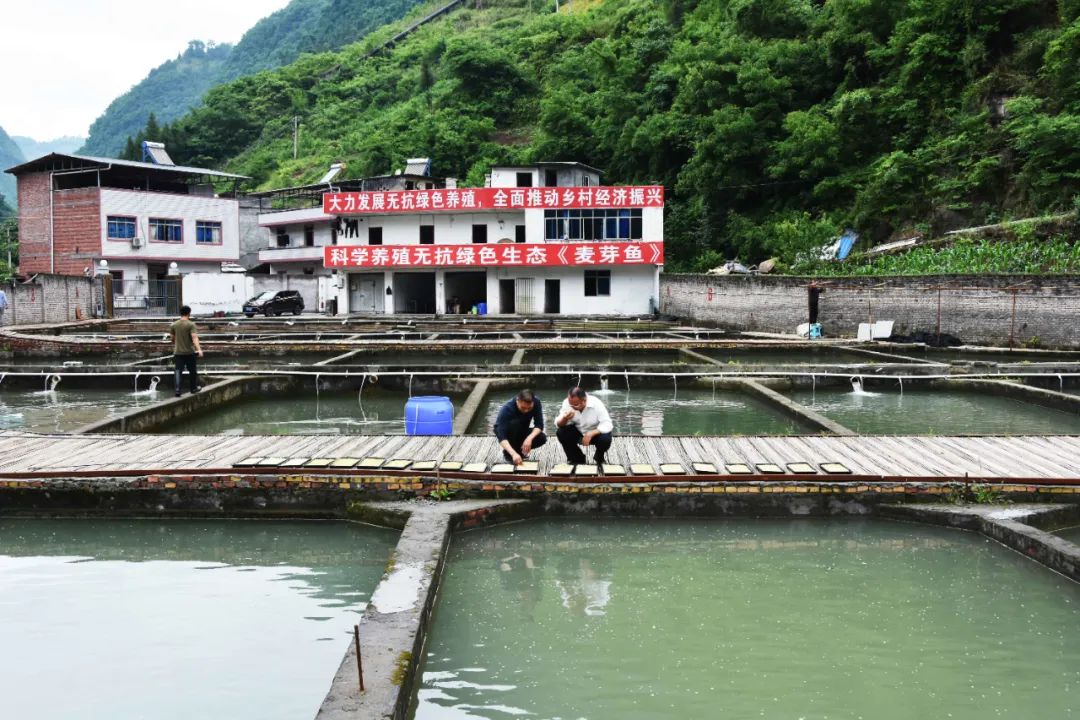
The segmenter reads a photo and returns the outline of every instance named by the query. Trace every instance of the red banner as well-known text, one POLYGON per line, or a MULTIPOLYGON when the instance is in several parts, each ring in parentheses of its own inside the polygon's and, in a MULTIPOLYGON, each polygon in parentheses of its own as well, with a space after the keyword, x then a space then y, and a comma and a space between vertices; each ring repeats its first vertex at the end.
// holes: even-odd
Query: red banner
POLYGON ((485 245, 416 245, 378 246, 328 246, 324 248, 324 268, 379 268, 396 269, 450 267, 513 267, 647 265, 663 265, 663 242, 631 242, 597 243, 512 243, 485 245))
POLYGON ((468 188, 398 191, 325 193, 323 197, 323 212, 330 215, 345 215, 536 209, 608 209, 653 207, 661 209, 664 205, 664 186, 587 186, 582 187, 534 188, 468 188))

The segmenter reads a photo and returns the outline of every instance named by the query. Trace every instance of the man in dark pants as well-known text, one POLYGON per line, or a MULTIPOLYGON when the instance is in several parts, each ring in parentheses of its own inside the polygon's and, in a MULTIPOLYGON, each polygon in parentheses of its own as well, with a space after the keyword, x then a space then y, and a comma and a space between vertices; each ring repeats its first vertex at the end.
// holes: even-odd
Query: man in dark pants
POLYGON ((175 396, 179 397, 181 393, 181 380, 184 369, 188 369, 189 377, 189 389, 192 394, 201 390, 198 380, 196 357, 203 356, 195 324, 190 320, 191 308, 185 305, 181 309, 181 317, 170 326, 169 334, 174 344, 174 366, 175 370, 174 383, 175 396))
POLYGON ((586 457, 580 446, 594 445, 595 449, 594 462, 601 466, 612 443, 613 423, 605 406, 596 396, 587 394, 581 387, 574 387, 569 392, 560 409, 560 413, 556 421, 557 437, 565 452, 568 463, 577 465, 586 463, 586 457))
POLYGON ((533 449, 543 446, 546 442, 547 438, 543 431, 544 421, 541 401, 528 389, 523 389, 515 397, 503 405, 496 418, 494 432, 502 450, 504 458, 515 465, 520 465, 533 449))

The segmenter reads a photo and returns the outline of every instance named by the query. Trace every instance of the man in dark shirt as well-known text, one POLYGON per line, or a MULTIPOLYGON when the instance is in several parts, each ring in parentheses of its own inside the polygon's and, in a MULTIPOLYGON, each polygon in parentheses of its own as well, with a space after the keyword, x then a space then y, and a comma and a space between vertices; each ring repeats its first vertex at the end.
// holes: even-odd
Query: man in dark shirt
POLYGON ((501 407, 495 422, 494 431, 506 460, 518 466, 528 456, 532 449, 543 446, 548 439, 543 431, 544 421, 541 401, 528 389, 524 389, 501 407))
POLYGON ((185 305, 181 309, 181 317, 170 326, 169 335, 174 345, 174 357, 175 379, 174 384, 175 396, 179 397, 181 393, 181 384, 182 374, 186 366, 189 374, 189 389, 192 394, 201 390, 198 380, 196 361, 196 355, 203 356, 195 324, 190 320, 191 308, 185 305))

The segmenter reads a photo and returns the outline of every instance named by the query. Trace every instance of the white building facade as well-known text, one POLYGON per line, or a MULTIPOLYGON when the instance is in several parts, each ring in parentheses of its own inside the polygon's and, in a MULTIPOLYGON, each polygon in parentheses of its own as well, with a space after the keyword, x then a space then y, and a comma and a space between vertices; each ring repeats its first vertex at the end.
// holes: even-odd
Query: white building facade
POLYGON ((659 276, 663 263, 663 187, 600 186, 598 171, 577 163, 545 163, 532 166, 494 168, 485 188, 450 188, 408 191, 327 193, 321 211, 338 231, 335 243, 321 247, 323 267, 335 274, 338 312, 451 314, 473 312, 506 315, 636 315, 652 313, 659 304, 659 276))

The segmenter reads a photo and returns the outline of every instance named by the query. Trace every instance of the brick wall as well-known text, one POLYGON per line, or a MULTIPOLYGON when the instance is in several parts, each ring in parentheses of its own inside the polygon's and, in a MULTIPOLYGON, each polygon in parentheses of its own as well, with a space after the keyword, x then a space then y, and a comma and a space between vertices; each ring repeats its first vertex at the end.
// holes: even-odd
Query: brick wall
POLYGON ((680 275, 661 275, 661 313, 735 330, 793 333, 798 324, 808 321, 808 287, 813 281, 821 287, 818 318, 827 337, 855 337, 859 323, 870 320, 895 320, 894 333, 900 335, 939 331, 973 344, 1008 345, 1011 336, 1018 345, 1037 338, 1039 347, 1080 347, 1080 276, 941 276, 816 279, 787 277, 680 275))
POLYGON ((49 255, 49 174, 45 173, 21 174, 18 179, 19 237, 19 267, 22 272, 28 273, 48 272, 50 268, 49 255))
POLYGON ((97 187, 58 191, 53 194, 50 209, 50 173, 31 173, 18 177, 19 205, 20 271, 24 274, 48 272, 65 275, 82 276, 85 268, 101 253, 100 191, 97 187), (55 264, 50 264, 50 211, 52 220, 52 251, 55 257, 55 264))
POLYGON ((32 283, 5 283, 0 286, 8 296, 9 306, 3 317, 3 326, 66 322, 91 319, 100 305, 101 284, 90 278, 55 275, 37 274, 32 283))

